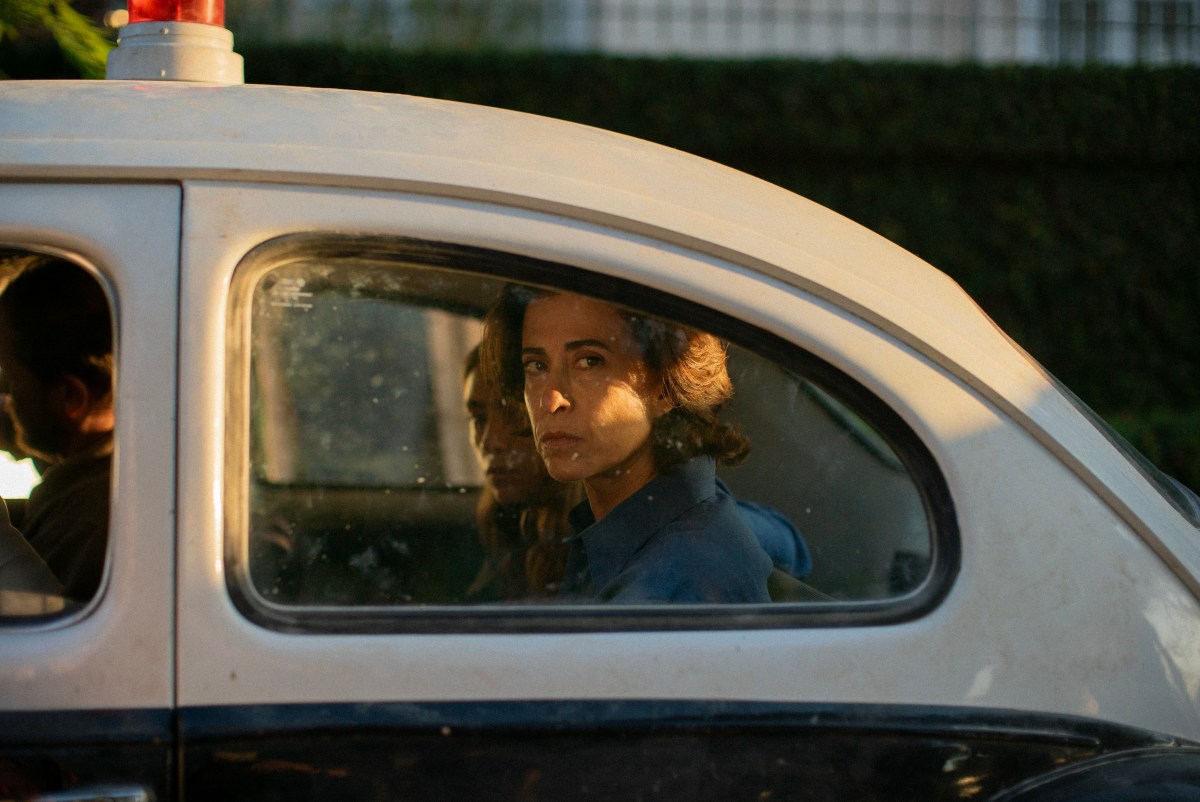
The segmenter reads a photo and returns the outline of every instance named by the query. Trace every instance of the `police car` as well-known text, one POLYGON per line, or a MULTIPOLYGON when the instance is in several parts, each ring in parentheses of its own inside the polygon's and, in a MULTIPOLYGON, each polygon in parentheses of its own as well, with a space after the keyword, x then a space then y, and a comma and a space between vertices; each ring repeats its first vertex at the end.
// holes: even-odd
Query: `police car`
POLYGON ((103 82, 0 83, 0 250, 54 256, 84 268, 105 293, 113 322, 115 439, 103 577, 91 597, 10 592, 0 611, 0 798, 89 799, 1192 799, 1200 795, 1200 520, 1194 495, 1146 463, 1004 334, 945 275, 868 230, 803 198, 716 164, 632 138, 524 114, 412 97, 246 84, 221 18, 185 7, 165 18, 135 9, 103 82), (746 463, 720 472, 732 494, 768 509, 801 535, 809 564, 785 567, 768 603, 581 604, 470 595, 483 557, 476 508, 485 480, 474 460, 462 393, 464 363, 496 298, 512 285, 577 294, 712 333, 727 342, 734 395, 725 412, 752 444, 746 463))

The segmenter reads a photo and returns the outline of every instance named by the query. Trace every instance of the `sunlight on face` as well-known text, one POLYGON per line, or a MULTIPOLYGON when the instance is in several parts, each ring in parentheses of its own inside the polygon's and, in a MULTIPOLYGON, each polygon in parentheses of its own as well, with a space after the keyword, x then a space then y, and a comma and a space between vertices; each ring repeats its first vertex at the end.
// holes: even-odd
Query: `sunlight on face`
POLYGON ((525 396, 538 448, 552 477, 560 481, 581 480, 588 482, 613 481, 638 487, 655 475, 650 436, 653 420, 665 410, 658 383, 652 379, 628 325, 614 306, 578 295, 562 294, 535 298, 526 310, 522 335, 522 358, 525 374, 525 396))

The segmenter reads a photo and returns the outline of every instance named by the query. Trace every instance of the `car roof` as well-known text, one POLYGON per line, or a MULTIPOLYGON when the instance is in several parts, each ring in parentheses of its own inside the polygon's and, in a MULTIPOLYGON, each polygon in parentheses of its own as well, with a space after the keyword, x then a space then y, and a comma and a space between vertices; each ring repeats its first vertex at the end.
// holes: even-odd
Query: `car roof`
MULTIPOLYGON (((402 190, 500 203, 608 225, 739 261, 841 306, 931 354, 950 339, 986 348, 985 360, 1027 364, 952 280, 896 245, 828 209, 762 180, 689 154, 622 135, 544 117, 461 103, 379 93, 294 87, 114 81, 0 82, 0 179, 178 180, 191 178, 309 184, 368 189, 402 190)), ((957 364, 963 355, 940 355, 957 364)))

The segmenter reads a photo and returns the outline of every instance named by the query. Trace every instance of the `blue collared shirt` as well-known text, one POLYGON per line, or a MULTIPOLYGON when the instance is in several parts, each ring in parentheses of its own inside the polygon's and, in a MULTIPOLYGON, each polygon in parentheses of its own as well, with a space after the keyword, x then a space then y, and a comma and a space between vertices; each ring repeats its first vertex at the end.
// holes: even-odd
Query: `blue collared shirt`
POLYGON ((559 596, 583 601, 707 603, 768 602, 767 579, 773 564, 740 516, 733 498, 716 480, 714 461, 700 456, 683 463, 671 474, 659 475, 597 522, 586 500, 572 511, 570 520, 576 536, 572 538, 566 572, 559 596))

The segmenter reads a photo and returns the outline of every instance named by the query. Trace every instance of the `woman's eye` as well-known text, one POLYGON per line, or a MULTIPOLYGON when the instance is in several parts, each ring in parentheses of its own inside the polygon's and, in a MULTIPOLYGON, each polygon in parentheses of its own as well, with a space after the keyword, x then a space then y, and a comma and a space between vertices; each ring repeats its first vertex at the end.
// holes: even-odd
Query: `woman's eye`
POLYGON ((523 368, 526 373, 536 373, 544 371, 544 363, 538 360, 529 360, 523 363, 523 368))
POLYGON ((593 368, 601 366, 604 362, 602 357, 595 355, 588 355, 577 358, 576 365, 581 368, 593 368))

